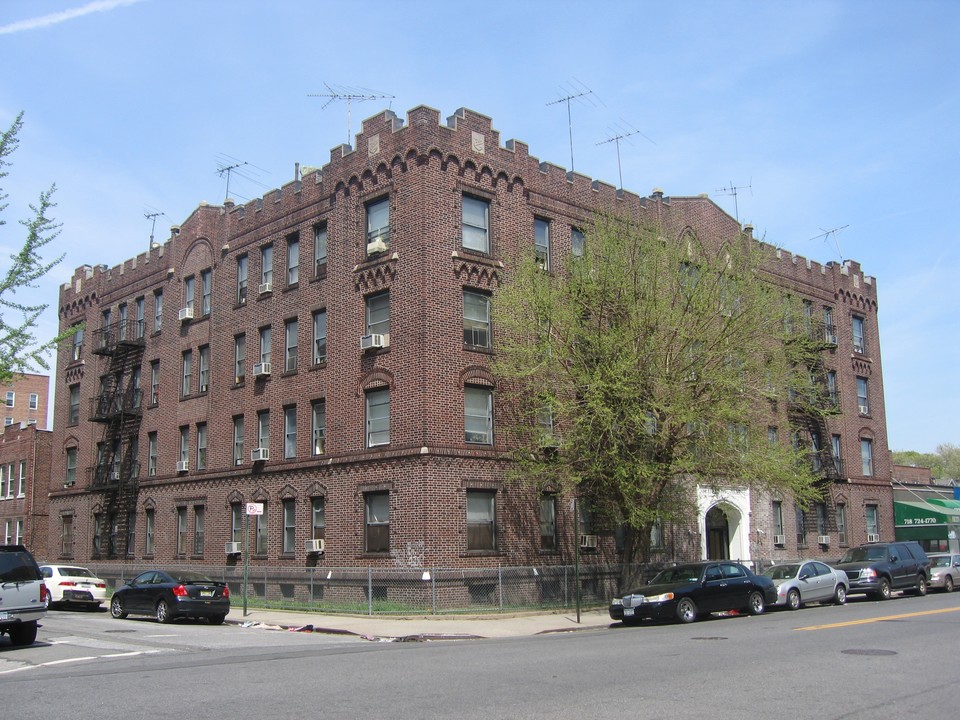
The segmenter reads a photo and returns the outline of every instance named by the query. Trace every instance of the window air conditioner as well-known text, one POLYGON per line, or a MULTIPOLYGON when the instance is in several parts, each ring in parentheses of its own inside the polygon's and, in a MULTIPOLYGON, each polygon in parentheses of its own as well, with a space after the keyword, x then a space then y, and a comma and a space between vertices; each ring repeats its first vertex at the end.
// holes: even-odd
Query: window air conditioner
POLYGON ((177 461, 176 472, 185 472, 189 470, 189 461, 184 460, 184 461, 177 461))
POLYGON ((368 255, 385 252, 388 250, 388 244, 380 237, 378 237, 367 244, 367 253, 368 255))
POLYGON ((858 411, 860 415, 868 415, 869 413, 869 407, 865 405, 858 405, 858 411))
POLYGON ((256 377, 271 376, 272 364, 269 362, 265 362, 263 363, 258 363, 253 366, 253 375, 256 377))
POLYGON ((588 534, 580 535, 580 547, 584 549, 596 549, 598 545, 598 539, 597 535, 588 534))
POLYGON ((818 535, 817 542, 821 545, 830 545, 830 535, 818 535))
POLYGON ((867 541, 868 543, 879 542, 880 540, 880 536, 881 535, 877 534, 868 533, 867 536, 867 541))
POLYGON ((111 476, 112 480, 117 481, 121 480, 120 479, 120 475, 121 475, 119 471, 112 471, 111 476))
POLYGON ((364 350, 389 347, 390 342, 390 338, 389 334, 372 334, 362 336, 361 341, 361 349, 364 350))
POLYGON ((179 321, 182 322, 188 320, 192 320, 194 316, 194 310, 191 308, 184 308, 179 311, 178 316, 179 321))
POLYGON ((241 542, 225 542, 225 554, 229 556, 230 555, 237 555, 241 554, 241 542))
POLYGON ((269 448, 256 448, 251 451, 251 461, 253 462, 264 461, 269 460, 269 448))
POLYGON ((325 543, 324 539, 308 539, 306 542, 306 549, 307 553, 323 553, 325 550, 325 543))
POLYGON ((259 284, 258 289, 258 294, 261 295, 272 292, 272 282, 267 282, 259 284))
POLYGON ((773 535, 773 541, 774 545, 779 545, 781 546, 785 544, 785 535, 773 535))

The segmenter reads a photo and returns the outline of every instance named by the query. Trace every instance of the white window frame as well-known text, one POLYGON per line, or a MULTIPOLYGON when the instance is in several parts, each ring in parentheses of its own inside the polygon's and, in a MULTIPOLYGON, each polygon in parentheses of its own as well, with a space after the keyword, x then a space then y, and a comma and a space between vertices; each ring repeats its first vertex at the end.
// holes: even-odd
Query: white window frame
POLYGON ((484 386, 466 385, 464 389, 464 441, 469 444, 493 445, 493 392, 491 388, 484 386))
POLYGON ((488 254, 490 250, 490 201, 467 194, 462 194, 462 248, 488 254))
POLYGON ((297 454, 297 408, 295 405, 284 408, 284 458, 289 459, 296 458, 297 454))
POLYGON ((366 391, 365 396, 365 423, 366 427, 365 444, 368 448, 390 444, 390 389, 386 387, 379 387, 366 391))

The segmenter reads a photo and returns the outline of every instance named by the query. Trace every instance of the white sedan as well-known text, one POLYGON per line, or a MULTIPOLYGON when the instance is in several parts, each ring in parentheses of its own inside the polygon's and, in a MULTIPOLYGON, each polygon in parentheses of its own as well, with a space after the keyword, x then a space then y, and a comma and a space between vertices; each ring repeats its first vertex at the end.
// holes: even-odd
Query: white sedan
POLYGON ((105 581, 97 577, 89 570, 80 566, 47 564, 39 566, 48 592, 47 601, 48 605, 59 604, 73 604, 96 608, 106 600, 106 585, 105 581))

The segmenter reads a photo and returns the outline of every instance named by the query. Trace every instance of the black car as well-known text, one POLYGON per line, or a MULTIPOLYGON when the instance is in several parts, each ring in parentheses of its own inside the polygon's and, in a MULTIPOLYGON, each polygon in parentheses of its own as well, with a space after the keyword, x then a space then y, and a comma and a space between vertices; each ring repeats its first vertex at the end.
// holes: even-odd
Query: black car
POLYGON ((845 571, 850 581, 849 594, 865 594, 877 600, 889 599, 892 590, 903 590, 920 595, 926 595, 930 576, 930 561, 922 547, 915 540, 889 543, 871 543, 848 549, 835 567, 845 571))
POLYGON ((774 604, 777 599, 776 586, 770 578, 756 575, 740 563, 731 561, 708 562, 685 564, 665 569, 655 576, 649 583, 612 602, 609 608, 610 618, 629 624, 646 619, 675 619, 685 624, 713 612, 741 610, 753 615, 762 614, 768 604, 774 604))
POLYGON ((212 624, 222 624, 230 609, 230 593, 226 583, 213 580, 201 574, 185 570, 172 571, 150 570, 142 573, 115 591, 111 598, 110 611, 113 618, 124 619, 130 614, 154 616, 160 623, 167 623, 179 617, 205 618, 212 624))

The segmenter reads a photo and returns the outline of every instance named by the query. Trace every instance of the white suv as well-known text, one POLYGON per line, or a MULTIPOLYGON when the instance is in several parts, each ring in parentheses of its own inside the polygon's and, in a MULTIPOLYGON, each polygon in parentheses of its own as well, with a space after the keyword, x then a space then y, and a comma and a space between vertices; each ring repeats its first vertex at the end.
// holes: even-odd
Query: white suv
POLYGON ((47 590, 43 582, 39 567, 30 552, 23 545, 0 545, 0 634, 7 633, 13 646, 24 646, 32 644, 36 638, 39 620, 43 618, 45 611, 47 590))

